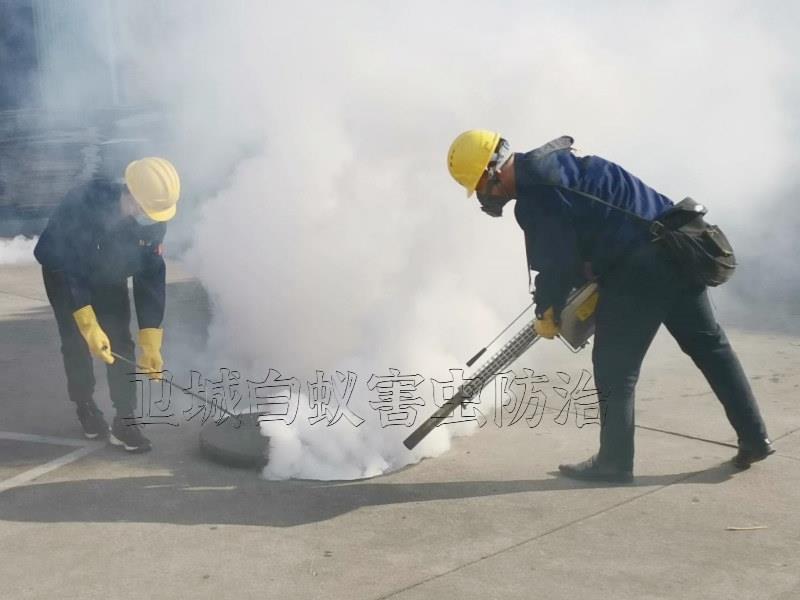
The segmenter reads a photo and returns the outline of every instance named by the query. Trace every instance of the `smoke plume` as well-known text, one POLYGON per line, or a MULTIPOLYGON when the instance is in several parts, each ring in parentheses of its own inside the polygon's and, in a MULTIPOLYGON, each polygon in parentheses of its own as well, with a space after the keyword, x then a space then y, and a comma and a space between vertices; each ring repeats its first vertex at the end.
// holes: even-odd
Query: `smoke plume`
POLYGON ((787 192, 781 183, 794 163, 796 116, 788 100, 797 90, 797 41, 781 23, 797 22, 797 10, 783 3, 768 11, 744 2, 585 3, 551 4, 524 2, 287 2, 132 1, 115 3, 119 58, 135 83, 136 93, 168 114, 158 151, 177 163, 186 184, 181 206, 193 218, 177 221, 169 235, 191 243, 184 260, 210 293, 214 307, 207 361, 263 379, 271 368, 298 382, 303 396, 293 425, 276 422, 265 427, 273 442, 268 477, 354 478, 374 475, 446 450, 450 435, 441 428, 415 453, 406 452, 399 441, 411 430, 403 424, 382 425, 370 379, 392 373, 423 376, 416 424, 433 409, 434 379, 443 381, 529 301, 521 234, 512 218, 488 220, 449 178, 443 157, 453 136, 476 126, 501 131, 516 150, 525 151, 562 134, 573 135, 582 154, 598 154, 623 165, 675 200, 689 194, 711 206, 713 220, 750 245, 757 242, 744 235, 763 198, 787 192), (358 428, 344 417, 334 425, 309 422, 317 370, 328 380, 351 371, 358 378, 347 408, 365 420, 358 428))

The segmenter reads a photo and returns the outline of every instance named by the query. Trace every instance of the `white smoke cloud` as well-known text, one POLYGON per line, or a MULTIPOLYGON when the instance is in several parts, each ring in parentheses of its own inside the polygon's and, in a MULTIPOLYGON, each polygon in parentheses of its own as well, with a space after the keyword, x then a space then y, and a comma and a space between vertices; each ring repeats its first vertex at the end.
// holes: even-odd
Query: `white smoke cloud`
POLYGON ((215 308, 209 343, 215 359, 258 374, 273 368, 307 383, 317 371, 357 371, 360 385, 349 406, 368 421, 361 427, 309 425, 302 413, 292 427, 272 425, 272 458, 267 477, 348 478, 370 476, 446 450, 449 436, 441 430, 419 452, 407 453, 399 442, 410 431, 405 427, 379 427, 365 385, 370 376, 394 369, 442 379, 528 301, 521 234, 511 218, 489 221, 449 178, 443 157, 452 138, 465 129, 485 126, 502 132, 517 150, 527 150, 563 133, 573 135, 583 153, 602 155, 622 164, 674 199, 689 194, 711 205, 715 220, 741 228, 758 197, 771 190, 791 166, 790 111, 782 103, 784 78, 797 67, 797 44, 788 35, 775 37, 769 17, 744 2, 693 2, 550 5, 526 2, 296 2, 269 6, 255 2, 135 2, 119 3, 121 53, 137 75, 138 89, 173 115, 164 151, 178 164, 191 191, 181 202, 202 204, 187 262, 212 295, 215 308))
POLYGON ((29 238, 20 235, 13 238, 4 239, 0 237, 0 265, 19 264, 30 264, 35 262, 33 254, 33 250, 39 238, 29 238))

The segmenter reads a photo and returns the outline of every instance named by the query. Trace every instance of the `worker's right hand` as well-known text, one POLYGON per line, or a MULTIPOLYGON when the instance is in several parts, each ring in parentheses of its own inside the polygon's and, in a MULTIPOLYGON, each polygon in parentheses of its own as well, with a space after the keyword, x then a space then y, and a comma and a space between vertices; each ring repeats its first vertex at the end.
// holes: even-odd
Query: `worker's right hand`
POLYGON ((560 328, 555 318, 554 308, 550 307, 540 316, 538 316, 534 322, 534 328, 537 335, 547 339, 552 339, 560 333, 560 328))
POLYGON ((109 338, 99 325, 94 311, 92 305, 87 305, 72 313, 81 334, 84 338, 92 355, 99 357, 108 364, 114 363, 114 357, 112 356, 109 338))
POLYGON ((161 353, 161 349, 163 337, 163 329, 159 328, 144 328, 139 331, 139 345, 143 351, 138 363, 147 373, 148 371, 150 379, 163 380, 164 362, 161 353))

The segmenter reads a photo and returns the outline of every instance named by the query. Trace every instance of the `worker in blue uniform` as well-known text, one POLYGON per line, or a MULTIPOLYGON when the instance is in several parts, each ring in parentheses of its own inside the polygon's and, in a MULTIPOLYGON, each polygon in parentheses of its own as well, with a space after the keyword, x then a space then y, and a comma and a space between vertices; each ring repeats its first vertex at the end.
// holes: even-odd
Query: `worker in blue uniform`
POLYGON ((131 312, 128 291, 128 278, 133 277, 133 294, 139 328, 138 341, 142 356, 136 361, 153 378, 159 378, 164 366, 161 352, 165 298, 165 265, 163 257, 163 241, 167 222, 175 216, 180 192, 180 180, 175 167, 164 158, 148 157, 129 163, 122 182, 95 179, 70 191, 53 213, 34 250, 34 255, 42 266, 44 285, 57 322, 70 400, 76 404, 77 414, 86 438, 106 439, 129 452, 144 452, 151 449, 150 441, 143 435, 136 414, 136 385, 128 365, 115 359, 112 352, 134 362, 134 344, 130 330, 131 312), (95 384, 92 355, 106 362, 110 397, 116 413, 111 429, 93 398, 95 384))
POLYGON ((448 152, 448 167, 452 176, 470 195, 476 191, 482 210, 492 216, 501 217, 505 203, 516 198, 514 213, 524 233, 528 267, 535 272, 535 330, 539 336, 552 339, 559 333, 559 316, 570 291, 588 280, 596 280, 600 288, 592 359, 600 408, 600 447, 597 454, 580 463, 559 465, 563 475, 577 479, 628 483, 633 477, 634 441, 634 392, 643 359, 662 322, 698 367, 714 391, 738 437, 738 451, 732 463, 742 469, 774 452, 752 390, 735 353, 714 315, 705 287, 691 283, 651 240, 648 230, 623 210, 651 221, 673 206, 673 202, 619 166, 598 156, 578 157, 572 147, 572 139, 565 136, 526 153, 511 153, 508 142, 494 131, 472 129, 456 137, 448 152))

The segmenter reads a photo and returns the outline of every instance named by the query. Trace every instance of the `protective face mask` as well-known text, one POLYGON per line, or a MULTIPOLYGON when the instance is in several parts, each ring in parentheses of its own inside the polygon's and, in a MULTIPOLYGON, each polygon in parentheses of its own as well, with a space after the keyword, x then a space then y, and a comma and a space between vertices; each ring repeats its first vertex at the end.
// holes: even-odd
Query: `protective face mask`
POLYGON ((480 203, 482 211, 493 217, 501 217, 503 213, 503 207, 508 201, 507 199, 503 199, 487 196, 481 193, 477 193, 477 197, 480 203))

